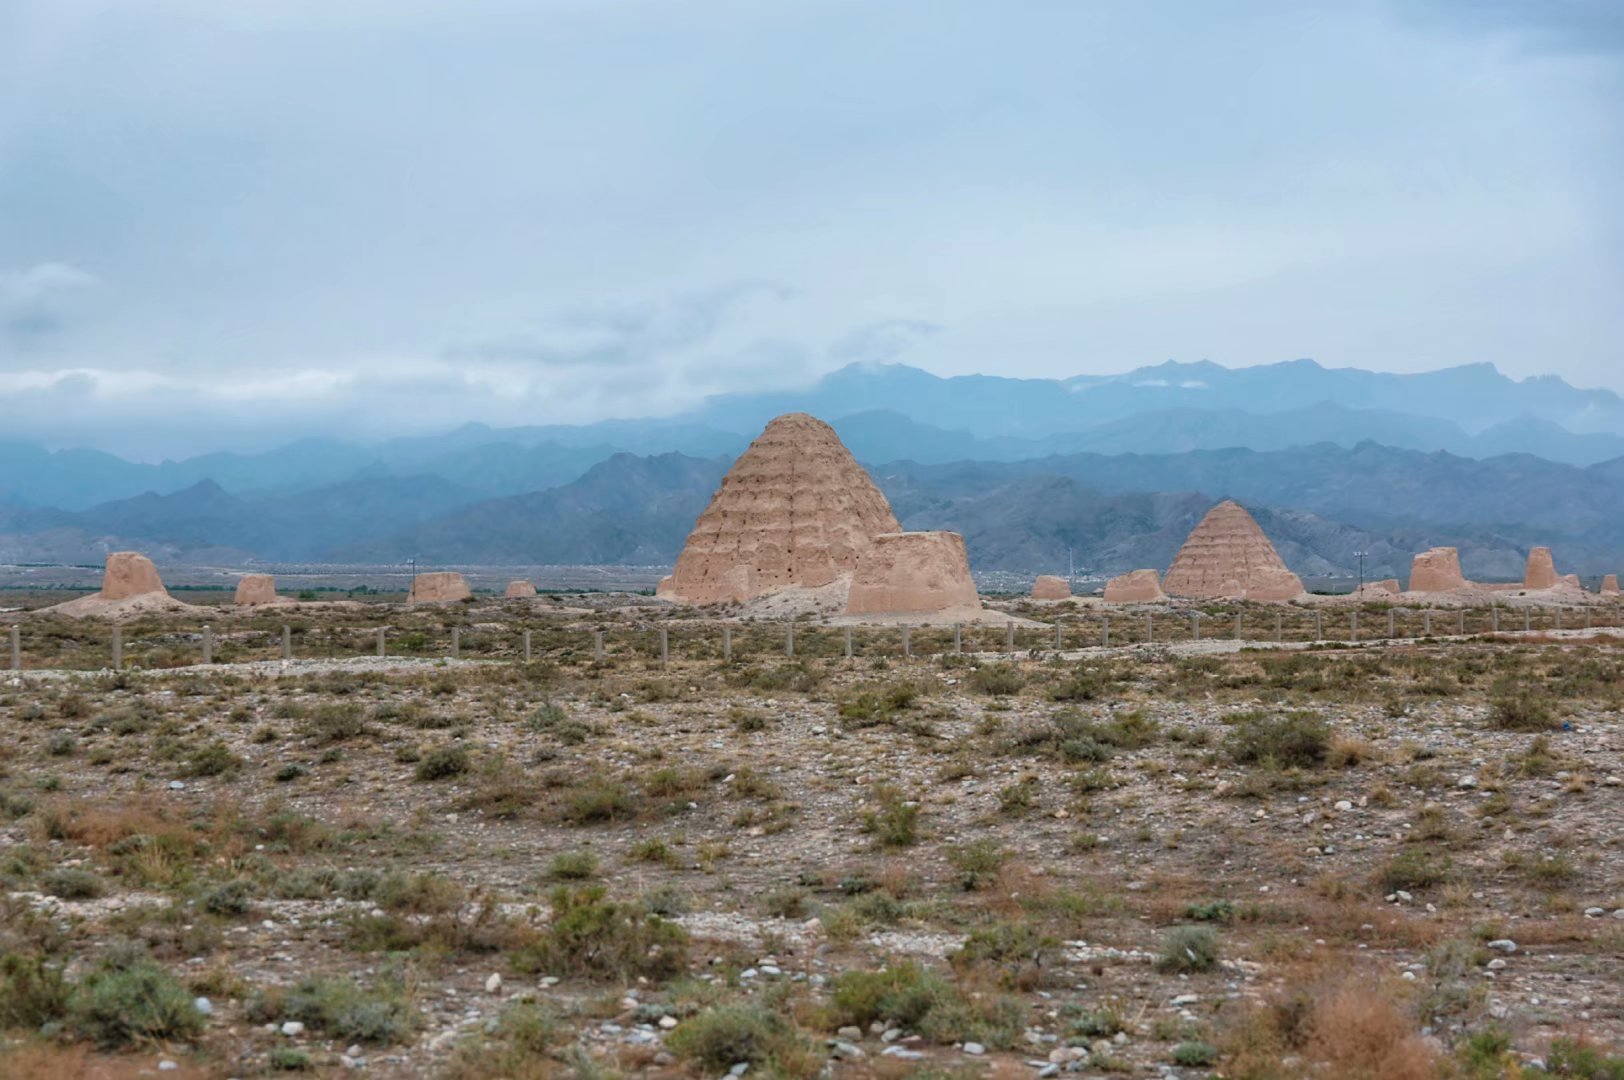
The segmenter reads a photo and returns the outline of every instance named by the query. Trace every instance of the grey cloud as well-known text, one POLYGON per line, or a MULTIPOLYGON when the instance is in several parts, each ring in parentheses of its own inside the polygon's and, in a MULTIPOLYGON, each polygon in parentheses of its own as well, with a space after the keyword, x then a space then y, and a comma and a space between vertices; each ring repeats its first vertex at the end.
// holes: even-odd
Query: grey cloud
POLYGON ((1425 22, 1483 33, 1510 33, 1520 36, 1531 51, 1590 53, 1624 52, 1624 4, 1616 0, 1398 0, 1398 10, 1425 22))
POLYGON ((0 274, 0 332, 15 345, 25 347, 66 329, 79 294, 97 283, 95 277, 73 266, 58 262, 46 262, 18 271, 0 274))
POLYGON ((750 280, 683 295, 664 302, 618 302, 578 306, 558 313, 533 330, 448 348, 448 358, 522 362, 544 366, 616 368, 656 363, 670 353, 703 345, 714 337, 728 314, 744 301, 762 295, 783 301, 791 292, 777 283, 750 280))
POLYGON ((835 342, 828 350, 831 358, 842 363, 882 363, 894 360, 921 339, 939 333, 942 328, 937 324, 920 320, 885 320, 860 327, 835 342))

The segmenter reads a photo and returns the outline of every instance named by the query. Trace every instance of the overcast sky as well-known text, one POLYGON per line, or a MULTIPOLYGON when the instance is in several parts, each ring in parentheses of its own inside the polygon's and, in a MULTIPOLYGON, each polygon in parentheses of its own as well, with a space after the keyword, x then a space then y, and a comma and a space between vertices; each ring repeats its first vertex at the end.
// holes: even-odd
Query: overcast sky
POLYGON ((316 430, 355 436, 445 429, 472 418, 507 425, 671 413, 712 392, 794 384, 853 360, 901 360, 939 373, 1098 374, 1171 359, 1243 365, 1309 356, 1327 365, 1410 371, 1475 361, 1624 390, 1624 5, 1612 0, 1255 0, 683 0, 0 0, 0 433, 150 454, 258 444, 316 430))

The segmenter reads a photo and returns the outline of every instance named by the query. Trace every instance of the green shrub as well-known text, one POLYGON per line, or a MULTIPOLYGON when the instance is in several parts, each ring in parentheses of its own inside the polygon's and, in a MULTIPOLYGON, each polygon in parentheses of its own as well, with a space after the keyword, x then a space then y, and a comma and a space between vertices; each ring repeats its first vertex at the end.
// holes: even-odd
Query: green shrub
POLYGON ((1046 967, 1052 965, 1058 953, 1059 941, 1027 923, 999 922, 972 932, 961 949, 948 957, 955 969, 981 968, 996 971, 1003 985, 1025 989, 1035 985, 1046 967))
POLYGON ((681 1023, 668 1038, 667 1046, 676 1055, 713 1075, 727 1073, 734 1064, 748 1063, 753 1067, 759 1066, 772 1075, 799 1072, 793 1067, 811 1056, 808 1042, 781 1012, 758 1004, 721 1006, 699 1014, 681 1023))
POLYGON ((59 1020, 68 1010, 71 990, 59 969, 46 963, 43 956, 8 952, 0 956, 0 1029, 37 1029, 46 1023, 59 1020))
POLYGON ((1006 816, 1017 817, 1025 816, 1035 809, 1041 784, 1036 776, 1026 776, 1016 783, 1003 787, 997 794, 1000 812, 1006 816))
POLYGON ((876 1021, 886 1021, 908 1028, 916 1028, 929 1012, 945 1005, 957 1004, 959 997, 957 990, 938 975, 909 960, 875 972, 851 971, 839 975, 832 984, 831 1007, 838 1024, 865 1027, 876 1021))
POLYGON ((1410 891, 1434 886, 1442 883, 1448 879, 1451 868, 1450 860, 1444 855, 1432 853, 1421 847, 1411 846, 1403 849, 1393 856, 1379 876, 1379 882, 1385 892, 1390 893, 1401 890, 1410 891))
POLYGON ((919 695, 918 688, 910 683, 898 683, 881 690, 865 689, 842 700, 836 710, 843 727, 856 730, 896 722, 899 714, 913 707, 919 695))
POLYGON ((106 890, 105 882, 93 872, 78 868, 63 868, 48 872, 41 878, 41 890, 47 894, 66 900, 81 900, 92 899, 102 896, 106 890))
POLYGON ((452 778, 463 775, 468 771, 470 763, 468 754, 465 748, 458 746, 436 748, 425 755, 415 768, 414 775, 419 781, 435 781, 452 778))
POLYGON ((202 1030, 205 1018, 197 1011, 192 993, 164 970, 148 960, 138 960, 122 965, 108 965, 88 975, 73 991, 69 1006, 72 1027, 80 1035, 109 1050, 140 1042, 192 1038, 202 1030))
POLYGON ((296 1047, 280 1046, 272 1049, 268 1061, 271 1068, 278 1071, 303 1071, 313 1068, 313 1063, 308 1053, 296 1047))
POLYGON ((680 926, 651 913, 645 906, 608 900, 605 887, 597 885, 576 889, 560 886, 551 894, 552 921, 535 939, 509 955, 516 969, 525 973, 543 972, 608 979, 624 979, 633 977, 664 978, 681 971, 687 962, 688 935, 680 926))
POLYGON ((1197 921, 1228 922, 1233 918, 1235 911, 1234 906, 1229 900, 1217 900, 1199 904, 1193 904, 1188 906, 1185 913, 1186 917, 1197 921))
POLYGON ((257 1023, 295 1021, 305 1024, 311 1031, 347 1041, 382 1044, 400 1041, 415 1027, 416 1017, 402 986, 398 982, 379 980, 364 988, 347 979, 311 976, 304 979, 291 988, 266 988, 248 1002, 247 1017, 257 1023))
POLYGON ((1007 696, 1017 694, 1024 685, 1025 679, 1018 667, 1012 664, 995 663, 981 666, 972 671, 966 681, 967 687, 972 691, 990 696, 1007 696))
POLYGON ((315 710, 308 725, 309 733, 320 742, 327 743, 339 742, 360 736, 366 730, 360 706, 354 702, 326 703, 315 710))
POLYGON ((566 821, 580 825, 610 822, 632 816, 636 813, 638 806, 636 798, 624 784, 604 778, 592 778, 570 793, 565 801, 563 815, 566 821))
POLYGON ((1233 761, 1238 764, 1270 764, 1280 767, 1312 768, 1324 763, 1330 751, 1331 735, 1329 725, 1319 715, 1303 712, 1293 712, 1278 716, 1243 714, 1228 740, 1228 750, 1233 761))
POLYGON ((979 994, 969 999, 942 977, 911 962, 905 962, 877 972, 850 971, 838 976, 832 985, 828 1016, 833 1023, 866 1026, 878 1020, 917 1032, 923 1037, 939 1044, 973 1039, 995 1049, 1008 1049, 1019 1039, 1026 1025, 1026 1007, 1019 999, 1003 995, 979 994))
POLYGON ((392 873, 378 880, 372 889, 372 899, 379 905, 391 911, 418 914, 442 914, 459 910, 467 900, 467 891, 458 883, 450 878, 432 873, 410 874, 392 873))
POLYGON ((1178 1065, 1188 1067, 1201 1067, 1216 1064, 1219 1054, 1218 1048, 1207 1042, 1196 1040, 1181 1043, 1175 1046, 1172 1053, 1173 1062, 1178 1065))
POLYGON ((243 759, 235 754, 223 741, 215 741, 189 755, 185 769, 185 774, 191 777, 212 777, 234 772, 240 769, 244 763, 243 759))
POLYGON ((204 895, 201 902, 204 910, 211 914, 221 916, 241 916, 249 911, 253 897, 253 888, 251 883, 241 878, 218 886, 204 895))
POLYGON ((1158 970, 1167 973, 1196 973, 1210 971, 1216 966, 1219 953, 1219 942, 1217 933, 1209 927, 1191 926, 1173 927, 1164 937, 1156 966, 1158 970))
POLYGON ((589 852, 581 851, 559 853, 553 858, 549 867, 549 875, 556 880, 567 881, 578 881, 590 879, 597 874, 599 862, 596 856, 589 852))
POLYGON ((1589 1044, 1567 1037, 1561 1037, 1553 1040, 1546 1062, 1547 1069, 1553 1076, 1578 1078, 1582 1080, 1624 1080, 1624 1056, 1613 1056, 1589 1044))
POLYGON ((888 784, 879 784, 873 789, 872 796, 875 806, 862 812, 860 826, 863 832, 872 836, 880 847, 902 847, 914 844, 918 838, 919 804, 906 800, 900 789, 888 784))
POLYGON ((1116 681, 1106 669, 1093 666, 1079 665, 1068 678, 1048 691, 1050 699, 1057 702, 1069 702, 1090 701, 1106 697, 1113 689, 1116 681))
POLYGON ((1548 731, 1558 726, 1549 705, 1529 692, 1524 691, 1499 697, 1492 701, 1490 707, 1490 722, 1492 727, 1503 731, 1526 732, 1548 731))
POLYGON ((976 891, 993 883, 1009 855, 996 841, 989 838, 982 838, 966 844, 949 848, 946 854, 948 861, 959 873, 959 886, 966 891, 976 891))

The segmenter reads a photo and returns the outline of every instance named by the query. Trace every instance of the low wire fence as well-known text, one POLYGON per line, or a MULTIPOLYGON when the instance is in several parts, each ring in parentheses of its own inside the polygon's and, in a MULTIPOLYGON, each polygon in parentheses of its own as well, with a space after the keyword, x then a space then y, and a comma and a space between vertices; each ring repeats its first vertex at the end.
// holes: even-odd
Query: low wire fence
POLYGON ((368 625, 330 625, 314 619, 206 623, 151 620, 115 625, 56 622, 9 625, 7 657, 10 669, 106 670, 159 669, 257 661, 372 658, 463 659, 566 662, 746 662, 766 658, 865 659, 1001 654, 1018 655, 1166 643, 1224 640, 1256 645, 1321 642, 1350 644, 1492 634, 1582 630, 1624 626, 1624 611, 1618 604, 1577 607, 1315 609, 1258 605, 1180 610, 1066 614, 1040 626, 1026 620, 949 626, 899 625, 833 625, 817 621, 720 623, 692 618, 612 618, 599 623, 541 618, 493 623, 450 617, 392 625, 385 617, 368 625))

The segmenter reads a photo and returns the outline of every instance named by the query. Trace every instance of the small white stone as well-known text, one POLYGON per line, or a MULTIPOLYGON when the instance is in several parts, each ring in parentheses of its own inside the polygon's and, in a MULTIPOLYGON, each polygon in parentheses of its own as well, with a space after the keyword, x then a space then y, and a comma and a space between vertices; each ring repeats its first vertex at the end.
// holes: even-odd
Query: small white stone
POLYGON ((678 1021, 675 1017, 667 1015, 660 1018, 657 1025, 664 1030, 670 1030, 678 1026, 678 1021))
POLYGON ((492 973, 483 984, 487 993, 494 994, 501 990, 503 983, 502 976, 498 973, 492 973))
POLYGON ((160 1072, 178 1071, 178 1065, 175 1061, 167 1059, 161 1059, 157 1067, 160 1072))
POLYGON ((201 1014, 207 1016, 212 1015, 213 1011, 212 1003, 209 998, 201 996, 194 999, 194 1008, 201 1014))
POLYGON ((981 1044, 974 1042, 965 1042, 962 1047, 964 1054, 975 1056, 979 1056, 985 1054, 985 1047, 981 1044))
POLYGON ((301 1022, 297 1021, 287 1021, 282 1024, 280 1028, 281 1034, 291 1037, 296 1037, 304 1033, 305 1029, 305 1025, 301 1022))

